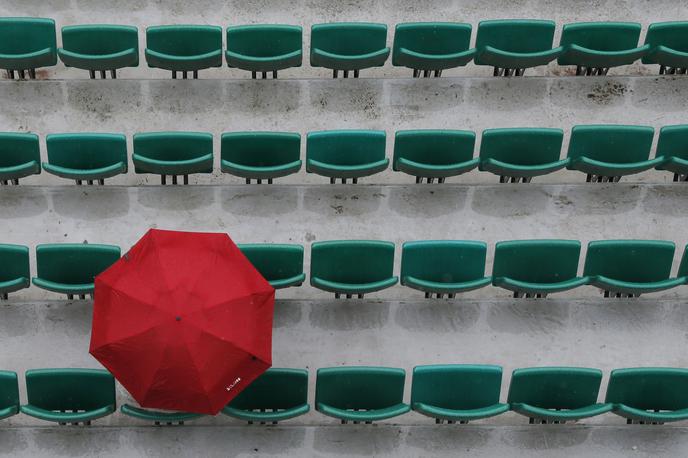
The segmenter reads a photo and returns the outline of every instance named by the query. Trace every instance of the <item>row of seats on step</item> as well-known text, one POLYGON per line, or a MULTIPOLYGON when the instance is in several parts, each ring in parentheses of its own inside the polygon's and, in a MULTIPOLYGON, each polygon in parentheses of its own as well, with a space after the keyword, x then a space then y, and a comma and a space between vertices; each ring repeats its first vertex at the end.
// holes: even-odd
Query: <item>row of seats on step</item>
MULTIPOLYGON (((688 283, 688 251, 684 251, 676 277, 671 276, 676 244, 670 241, 646 240, 615 240, 593 241, 588 244, 582 276, 578 276, 581 242, 573 240, 521 240, 497 242, 495 250, 491 277, 485 275, 487 244, 479 241, 445 240, 405 242, 402 247, 400 283, 405 286, 423 292, 426 297, 450 297, 491 285, 511 291, 515 297, 541 297, 587 285, 601 289, 606 297, 637 297, 642 294, 668 290, 688 283)), ((399 277, 394 275, 395 244, 391 242, 364 240, 314 242, 311 246, 310 283, 315 288, 349 298, 387 289, 399 283, 399 277)), ((33 285, 46 290, 83 298, 93 294, 95 277, 120 258, 120 248, 116 246, 88 244, 52 244, 36 246, 37 276, 33 278, 33 285)), ((303 245, 295 244, 238 244, 240 250, 275 289, 299 286, 305 281, 303 245)), ((0 245, 0 294, 6 300, 8 294, 30 286, 29 248, 19 245, 0 245)))
MULTIPOLYGON (((395 132, 392 169, 415 177, 417 183, 425 181, 442 183, 447 179, 476 169, 500 176, 500 182, 530 182, 533 178, 565 169, 586 173, 588 182, 618 182, 622 177, 654 169, 671 172, 675 182, 688 180, 688 124, 667 126, 660 130, 656 153, 651 157, 655 128, 646 126, 610 125, 580 125, 573 127, 566 157, 561 159, 564 131, 556 128, 504 128, 483 130, 478 158, 474 156, 476 133, 468 130, 404 130, 395 132)), ((47 161, 42 163, 38 135, 30 133, 0 132, 0 184, 19 184, 19 179, 45 171, 59 177, 90 185, 129 171, 126 135, 109 133, 83 133, 51 134, 46 137, 47 161)), ((307 133, 306 142, 306 171, 329 178, 332 184, 337 181, 357 183, 359 179, 380 173, 388 169, 389 163, 386 152, 386 132, 375 130, 333 130, 307 133)), ((221 172, 245 179, 247 183, 272 183, 274 179, 298 173, 302 167, 300 134, 292 132, 228 132, 221 135, 221 172)), ((213 136, 209 132, 140 132, 134 135, 132 160, 136 174, 159 174, 164 185, 171 176, 171 183, 176 184, 178 175, 186 185, 190 174, 214 172, 213 136)))
MULTIPOLYGON (((494 76, 523 76, 525 69, 545 65, 556 59, 560 65, 577 67, 576 75, 606 75, 609 68, 628 65, 640 60, 645 64, 659 64, 661 74, 685 74, 688 67, 688 22, 664 22, 650 25, 643 45, 639 44, 642 25, 630 22, 591 22, 565 24, 558 47, 553 47, 555 22, 547 20, 485 20, 478 25, 474 48, 470 48, 472 25, 464 23, 404 23, 396 26, 392 51, 387 45, 387 25, 374 23, 330 23, 313 25, 311 29, 310 66, 331 69, 335 78, 339 75, 359 77, 359 70, 383 66, 392 52, 392 65, 413 69, 413 76, 440 76, 443 70, 464 66, 472 61, 478 65, 494 67, 494 76)), ((114 79, 117 69, 139 66, 138 29, 132 26, 112 25, 75 25, 62 28, 62 48, 57 48, 55 22, 45 18, 0 18, 0 68, 6 69, 11 76, 36 78, 36 68, 56 65, 58 55, 66 66, 87 70, 93 79, 98 71, 103 79, 108 71, 114 79)), ((174 79, 179 71, 185 80, 189 73, 196 79, 200 70, 223 65, 222 27, 206 25, 166 25, 147 27, 145 57, 149 67, 170 70, 174 79)), ((253 79, 260 72, 265 79, 269 73, 276 79, 278 71, 302 65, 303 43, 301 27, 290 25, 246 25, 227 27, 225 59, 228 66, 252 72, 253 79)))
MULTIPOLYGON (((410 405, 403 402, 406 371, 400 368, 356 366, 323 368, 317 370, 315 404, 316 411, 345 423, 370 423, 403 415, 411 410, 434 419, 438 423, 465 423, 496 416, 511 410, 529 418, 531 424, 564 423, 588 418, 611 412, 627 419, 628 424, 654 424, 688 420, 688 368, 634 368, 616 369, 611 372, 604 402, 597 402, 603 373, 600 369, 573 367, 536 367, 513 370, 506 402, 500 402, 502 367, 489 365, 428 365, 415 367, 413 371, 410 405)), ((115 380, 108 371, 95 369, 38 369, 25 372, 28 404, 20 405, 17 373, 0 370, 0 420, 20 413, 43 420, 63 424, 87 424, 116 412, 115 380)), ((310 409, 308 402, 308 370, 272 368, 255 380, 221 411, 225 415, 253 423, 276 423, 306 414, 310 409)), ((120 408, 123 414, 157 424, 180 424, 203 416, 196 414, 150 410, 126 403, 120 408)))

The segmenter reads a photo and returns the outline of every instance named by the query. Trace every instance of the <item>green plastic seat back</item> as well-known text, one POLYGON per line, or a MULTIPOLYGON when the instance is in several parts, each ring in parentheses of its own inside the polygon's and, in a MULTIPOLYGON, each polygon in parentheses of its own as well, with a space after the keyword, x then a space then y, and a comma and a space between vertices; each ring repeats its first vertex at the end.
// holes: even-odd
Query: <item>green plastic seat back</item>
POLYGON ((411 403, 421 403, 442 408, 460 410, 476 409, 490 406, 499 403, 502 375, 502 368, 498 366, 482 365, 429 365, 414 367, 411 396, 411 403))
POLYGON ((545 164, 558 161, 560 157, 563 139, 563 130, 550 128, 501 128, 497 129, 488 129, 483 132, 480 150, 480 158, 485 160, 489 158, 506 163, 524 166, 531 166, 545 164))
POLYGON ((297 276, 303 274, 304 249, 302 245, 288 244, 239 244, 238 246, 242 252, 259 272, 267 281, 273 281, 297 276))
POLYGON ((385 159, 386 135, 385 131, 361 130, 343 130, 339 131, 330 131, 310 132, 307 137, 307 158, 334 165, 345 166, 359 165, 385 159))
POLYGON ((26 385, 29 405, 53 411, 68 410, 88 411, 115 404, 115 383, 114 378, 108 371, 96 369, 39 369, 26 371, 26 385))
POLYGON ((678 271, 677 276, 678 277, 688 276, 688 245, 684 250, 678 271))
POLYGON ((663 22, 650 24, 645 40, 645 44, 650 44, 653 48, 657 46, 663 46, 681 52, 688 53, 688 21, 674 21, 670 22, 663 22))
POLYGON ((112 245, 80 244, 48 244, 36 246, 36 257, 38 278, 59 283, 72 284, 86 284, 93 283, 96 276, 105 270, 120 258, 120 248, 112 245))
POLYGON ((308 371, 300 369, 293 369, 271 368, 261 375, 230 402, 229 406, 235 408, 243 410, 275 409, 280 410, 297 407, 307 403, 308 381, 308 371))
POLYGON ((316 24, 312 26, 311 33, 311 49, 319 49, 330 53, 350 56, 371 53, 386 48, 387 27, 385 24, 367 23, 329 23, 327 24, 316 24))
POLYGON ((402 249, 401 278, 409 276, 428 281, 444 283, 456 283, 476 280, 484 277, 487 247, 487 243, 474 241, 418 241, 404 243, 402 249))
POLYGON ((147 132, 134 134, 133 144, 134 152, 139 155, 155 160, 172 161, 180 161, 194 159, 213 153, 213 139, 212 134, 199 132, 147 132))
POLYGON ((537 407, 551 409, 575 409, 585 407, 596 403, 603 372, 597 369, 570 367, 536 367, 532 368, 517 369, 513 372, 509 388, 508 403, 523 403, 537 407))
POLYGON ((244 55, 256 57, 272 57, 287 54, 302 49, 302 28, 299 26, 258 24, 260 25, 251 25, 228 27, 226 31, 227 45, 228 50, 244 55))
POLYGON ((26 279, 30 279, 29 247, 18 245, 0 244, 0 283, 13 280, 22 277, 26 279))
POLYGON ((48 158, 50 164, 73 169, 96 169, 112 165, 120 162, 127 163, 127 156, 126 137, 122 134, 94 133, 67 133, 63 134, 49 134, 46 139, 48 158))
POLYGON ((268 167, 277 166, 300 160, 301 135, 297 133, 283 132, 232 132, 222 134, 221 141, 221 159, 227 161, 245 166, 258 167, 268 167))
POLYGON ((674 242, 666 241, 636 240, 606 240, 589 242, 583 275, 590 276, 599 275, 616 280, 631 282, 657 282, 669 278, 675 250, 674 242))
POLYGON ((112 54, 132 49, 138 54, 138 32, 137 28, 133 26, 111 25, 77 25, 75 26, 67 26, 62 28, 62 41, 64 49, 76 53, 91 55, 105 55, 112 54))
POLYGON ((688 160, 688 124, 676 125, 662 127, 660 131, 657 148, 656 156, 675 157, 688 160))
POLYGON ((471 24, 461 23, 455 23, 429 22, 427 23, 408 23, 398 24, 395 29, 394 46, 394 53, 398 53, 401 48, 424 54, 437 55, 452 54, 469 50, 472 28, 471 24))
POLYGON ((493 277, 507 277, 519 281, 535 283, 556 283, 568 280, 576 277, 580 258, 581 242, 572 240, 517 240, 498 242, 496 245, 493 268, 493 277))
POLYGON ((648 160, 650 154, 654 133, 654 128, 645 126, 608 125, 581 125, 573 127, 568 150, 568 157, 572 158, 585 157, 599 161, 611 163, 630 163, 648 160))
POLYGON ((476 48, 480 50, 488 46, 504 51, 516 53, 532 53, 550 50, 552 46, 555 29, 555 22, 546 20, 517 20, 493 20, 483 21, 479 23, 476 40, 476 48))
POLYGON ((18 407, 20 402, 19 397, 18 379, 16 372, 6 371, 0 371, 0 410, 10 407, 18 407))
POLYGON ((0 167, 11 167, 23 164, 32 161, 41 162, 40 155, 39 139, 37 135, 30 133, 0 132, 0 167))
POLYGON ((637 48, 638 42, 641 31, 641 24, 637 23, 623 22, 583 22, 579 23, 566 24, 563 29, 561 38, 560 45, 565 46, 574 44, 589 49, 600 51, 622 51, 637 48))
POLYGON ((56 54, 56 34, 55 23, 53 19, 44 18, 16 17, 5 17, 0 19, 0 54, 16 55, 33 53, 39 51, 49 48, 56 54))
POLYGON ((403 158, 418 163, 436 165, 449 165, 468 161, 473 158, 476 137, 474 132, 459 130, 405 130, 396 132, 394 147, 394 163, 403 158))
POLYGON ((352 284, 360 284, 385 280, 393 276, 394 251, 395 247, 393 243, 382 241, 364 241, 348 240, 346 241, 333 241, 317 242, 312 244, 310 269, 312 277, 318 277, 329 281, 352 284))
POLYGON ((633 408, 648 410, 676 410, 688 408, 688 369, 676 368, 628 368, 612 370, 606 396, 605 402, 623 404, 633 408))
POLYGON ((167 25, 148 27, 146 31, 147 42, 146 47, 160 53, 179 56, 192 56, 208 53, 222 49, 222 29, 216 26, 194 25, 167 25))
POLYGON ((353 409, 370 410, 387 408, 402 403, 405 378, 405 371, 400 368, 351 366, 352 367, 342 367, 322 368, 317 370, 316 393, 316 404, 323 404, 344 410, 353 409))

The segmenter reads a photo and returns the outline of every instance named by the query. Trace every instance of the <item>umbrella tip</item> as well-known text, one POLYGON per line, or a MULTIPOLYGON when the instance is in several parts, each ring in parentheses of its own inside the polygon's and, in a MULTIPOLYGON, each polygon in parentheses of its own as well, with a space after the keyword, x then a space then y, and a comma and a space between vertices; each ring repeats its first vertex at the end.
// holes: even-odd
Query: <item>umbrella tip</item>
POLYGON ((181 319, 181 316, 176 316, 176 321, 181 321, 182 317, 181 319))

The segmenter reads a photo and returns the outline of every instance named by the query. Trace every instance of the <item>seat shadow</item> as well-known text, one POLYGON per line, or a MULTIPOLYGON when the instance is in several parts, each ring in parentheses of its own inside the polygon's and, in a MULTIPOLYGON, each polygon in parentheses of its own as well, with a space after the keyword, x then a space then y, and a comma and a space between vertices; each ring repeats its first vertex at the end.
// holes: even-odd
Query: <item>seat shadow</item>
POLYGON ((39 187, 8 186, 0 192, 0 208, 2 208, 2 217, 6 219, 21 218, 26 218, 40 215, 48 211, 48 200, 46 194, 49 192, 39 187))
POLYGON ((555 450, 579 446, 587 442, 591 434, 592 428, 582 427, 572 427, 568 425, 551 425, 551 427, 541 427, 533 426, 516 429, 505 429, 501 438, 506 445, 517 448, 520 450, 555 450))
POLYGON ((688 183, 677 183, 672 185, 652 186, 646 186, 646 192, 642 204, 643 212, 659 215, 672 218, 684 218, 688 211, 688 183))
POLYGON ((431 78, 427 79, 413 79, 398 81, 389 81, 388 88, 391 106, 401 111, 400 116, 424 117, 423 113, 453 109, 464 103, 467 80, 463 79, 458 80, 454 79, 431 78))
POLYGON ((514 299, 513 302, 500 302, 487 307, 486 321, 490 329, 499 332, 510 334, 536 335, 540 334, 549 335, 569 326, 571 313, 569 304, 548 299, 514 299))
POLYGON ((389 303, 381 302, 372 302, 368 300, 345 299, 330 301, 324 301, 320 304, 313 304, 309 313, 309 322, 311 326, 321 329, 341 331, 361 330, 370 329, 379 329, 385 326, 389 319, 390 309, 389 303))
POLYGON ((398 428, 380 427, 376 425, 357 426, 353 425, 343 425, 338 427, 319 427, 314 430, 314 451, 325 454, 334 454, 348 456, 375 456, 381 451, 390 455, 400 446, 400 432, 398 428))
POLYGON ((282 80, 277 80, 246 80, 239 82, 228 82, 225 86, 225 99, 226 108, 243 113, 260 114, 274 114, 278 113, 287 115, 299 109, 301 105, 303 82, 282 80))
POLYGON ((685 76, 679 76, 675 77, 667 76, 658 76, 654 78, 638 78, 634 81, 633 92, 630 98, 630 102, 635 110, 650 111, 657 113, 657 117, 664 115, 668 112, 685 112, 688 101, 688 95, 685 89, 685 76))
MULTIPOLYGON (((384 82, 379 79, 325 79, 323 80, 312 80, 309 84, 310 105, 317 111, 321 110, 338 114, 345 113, 356 113, 359 117, 371 120, 376 120, 382 117, 384 82)), ((336 128, 335 125, 328 128, 336 128)))
POLYGON ((606 108, 623 106, 626 102, 629 94, 633 92, 633 85, 625 78, 615 78, 611 76, 606 78, 592 78, 574 77, 553 79, 548 96, 552 105, 571 111, 573 106, 577 110, 606 108))
POLYGON ((483 215, 504 218, 527 218, 539 213, 545 212, 551 197, 543 187, 524 184, 504 184, 504 185, 485 187, 476 187, 473 193, 472 208, 475 212, 483 215))
POLYGON ((149 208, 172 211, 194 211, 211 206, 214 202, 215 198, 215 187, 207 186, 142 186, 135 187, 135 191, 139 204, 149 208))
MULTIPOLYGON (((493 434, 492 430, 469 427, 457 425, 434 425, 430 426, 422 426, 414 427, 412 432, 407 435, 405 443, 406 445, 415 449, 419 449, 418 456, 429 456, 439 452, 445 452, 461 450, 474 450, 487 445, 493 434)), ((427 421, 433 421, 428 418, 427 421)))
POLYGON ((297 211, 299 202, 299 189, 294 186, 264 185, 243 185, 239 186, 231 186, 223 187, 221 191, 221 203, 223 211, 227 213, 248 216, 271 217, 278 215, 288 214, 297 211))
POLYGON ((303 313, 302 310, 305 304, 295 301, 283 301, 276 299, 274 307, 274 311, 273 328, 282 328, 295 326, 301 321, 303 313))
POLYGON ((467 199, 468 187, 461 187, 437 185, 409 185, 411 186, 390 187, 386 189, 389 194, 389 206, 394 212, 410 218, 433 218, 453 214, 461 211, 464 207, 467 199))
POLYGON ((397 325, 409 331, 416 332, 449 333, 467 330, 476 324, 480 315, 480 305, 463 303, 463 301, 438 299, 419 299, 417 303, 400 303, 394 318, 397 325))
POLYGON ((129 211, 129 193, 126 188, 118 187, 80 187, 75 186, 62 188, 51 193, 52 206, 56 214, 63 216, 80 220, 95 221, 119 217, 127 215, 129 211))
POLYGON ((587 183, 583 185, 565 187, 556 195, 552 196, 552 200, 557 213, 570 215, 603 215, 620 214, 632 212, 642 200, 642 186, 630 184, 619 184, 601 185, 594 183, 587 183))
POLYGON ((548 99, 548 79, 544 78, 492 78, 488 79, 473 79, 467 89, 465 98, 466 104, 479 107, 481 111, 518 112, 524 111, 534 107, 546 104, 548 99))
MULTIPOLYGON (((226 92, 226 82, 222 80, 153 80, 145 82, 148 86, 149 103, 153 113, 166 113, 177 116, 192 113, 204 113, 208 116, 215 117, 226 108, 228 96, 226 92)), ((187 128, 177 127, 180 131, 187 128)))
MULTIPOLYGON (((74 79, 65 85, 67 105, 72 109, 85 115, 92 119, 97 125, 96 131, 106 131, 117 132, 122 131, 121 124, 124 120, 122 116, 128 117, 141 112, 141 103, 143 91, 142 86, 146 82, 130 80, 110 80, 106 82, 87 79, 83 80, 74 79), (101 122, 107 122, 107 126, 100 126, 101 122)), ((91 127, 83 126, 80 130, 95 130, 91 127)))
POLYGON ((308 211, 326 216, 358 216, 378 211, 382 200, 386 198, 388 190, 380 186, 368 186, 360 185, 334 185, 310 186, 305 189, 303 200, 303 209, 308 211))

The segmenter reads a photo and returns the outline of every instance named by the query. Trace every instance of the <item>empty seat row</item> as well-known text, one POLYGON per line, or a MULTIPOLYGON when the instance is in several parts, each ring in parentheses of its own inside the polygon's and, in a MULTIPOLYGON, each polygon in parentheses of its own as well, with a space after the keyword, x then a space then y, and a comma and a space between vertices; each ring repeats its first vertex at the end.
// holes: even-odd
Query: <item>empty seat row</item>
MULTIPOLYGON (((533 178, 565 169, 586 173, 588 182, 617 182, 623 177, 654 169, 672 172, 674 181, 688 181, 688 124, 661 127, 655 156, 650 159, 655 129, 648 126, 607 125, 581 125, 573 127, 566 157, 561 159, 564 131, 556 128, 504 128, 483 130, 479 156, 474 158, 476 133, 466 130, 402 130, 395 133, 392 169, 416 177, 416 184, 424 181, 442 183, 447 179, 476 169, 498 175, 501 183, 514 182, 529 183, 533 178)), ((52 175, 82 183, 94 184, 129 171, 126 135, 110 133, 77 133, 51 134, 46 137, 47 161, 42 163, 38 135, 30 133, 0 132, 0 184, 19 184, 19 179, 45 171, 52 175)), ((306 141, 306 171, 329 178, 330 182, 357 183, 359 179, 388 170, 389 160, 386 155, 386 132, 374 130, 333 130, 308 133, 306 141)), ((302 168, 300 134, 292 132, 256 132, 224 132, 221 137, 221 171, 245 179, 247 183, 272 183, 275 179, 298 173, 302 168)), ((140 132, 134 135, 132 160, 135 173, 161 175, 161 184, 176 183, 178 175, 186 185, 190 174, 214 172, 213 136, 209 132, 140 132)))
MULTIPOLYGON (((688 420, 688 368, 628 368, 612 370, 604 403, 597 402, 603 373, 598 369, 574 367, 536 367, 513 370, 506 403, 500 403, 502 367, 489 365, 418 365, 413 371, 410 405, 403 402, 405 371, 399 368, 357 366, 322 368, 317 371, 315 405, 317 411, 346 423, 370 423, 396 417, 412 410, 433 419, 438 423, 466 423, 513 411, 529 418, 530 424, 565 423, 612 412, 627 419, 627 423, 652 424, 688 420)), ((20 406, 17 373, 0 370, 0 420, 21 413, 43 420, 63 424, 89 424, 94 420, 114 413, 116 409, 115 380, 108 371, 95 369, 41 369, 26 371, 27 404, 20 406)), ((222 410, 223 414, 252 423, 276 423, 306 414, 310 409, 308 402, 308 371, 301 369, 271 368, 253 382, 222 410)), ((120 408, 123 414, 157 424, 183 423, 203 416, 198 414, 150 410, 126 403, 120 408)))
MULTIPOLYGON (((387 45, 387 25, 374 23, 333 23, 312 25, 310 60, 311 66, 331 69, 335 78, 342 72, 344 77, 358 77, 360 70, 384 65, 392 51, 392 65, 412 69, 414 77, 440 75, 443 70, 464 66, 473 60, 478 65, 494 67, 494 76, 522 76, 525 69, 548 64, 557 58, 560 65, 576 65, 578 75, 605 75, 609 68, 632 64, 641 58, 644 64, 660 64, 660 73, 685 74, 688 67, 688 22, 663 22, 649 25, 644 45, 639 45, 641 24, 628 22, 590 22, 565 24, 559 46, 553 49, 555 24, 552 20, 485 20, 479 24, 474 48, 470 48, 472 25, 464 23, 442 22, 397 24, 392 50, 387 45)), ((36 68, 56 65, 58 55, 66 66, 88 70, 92 79, 98 71, 104 79, 108 70, 114 79, 117 69, 139 66, 138 32, 136 27, 117 25, 78 25, 62 27, 62 48, 57 49, 54 20, 44 18, 0 18, 0 67, 7 70, 10 77, 24 78, 26 72, 34 79, 36 68)), ((207 25, 167 25, 147 27, 145 57, 149 67, 170 70, 174 79, 179 71, 186 80, 189 72, 196 79, 200 70, 221 66, 223 61, 222 27, 207 25)), ((228 27, 226 31, 227 48, 224 54, 228 66, 252 72, 253 79, 260 73, 264 79, 270 72, 275 79, 279 70, 302 66, 302 27, 290 25, 245 25, 228 27)))
MULTIPOLYGON (((485 276, 487 244, 479 241, 445 240, 405 242, 402 248, 400 284, 422 292, 428 297, 450 297, 491 285, 512 291, 515 297, 541 297, 587 285, 599 287, 606 297, 637 297, 643 294, 666 290, 688 283, 688 250, 684 252, 676 277, 670 277, 676 244, 669 241, 641 240, 618 240, 592 241, 588 245, 582 276, 577 275, 580 260, 581 242, 574 240, 523 240, 498 242, 495 249, 492 276, 485 276)), ((310 283, 315 288, 349 298, 383 290, 396 285, 400 278, 394 275, 394 246, 393 242, 362 240, 315 242, 311 246, 310 283)), ((83 298, 94 291, 94 278, 121 257, 119 246, 80 244, 39 245, 36 249, 37 277, 33 278, 33 285, 46 290, 83 298)), ((238 244, 239 248, 266 280, 276 289, 299 286, 305 281, 303 246, 294 244, 238 244)), ((0 297, 6 299, 10 293, 30 286, 29 248, 17 245, 0 245, 0 297)))

